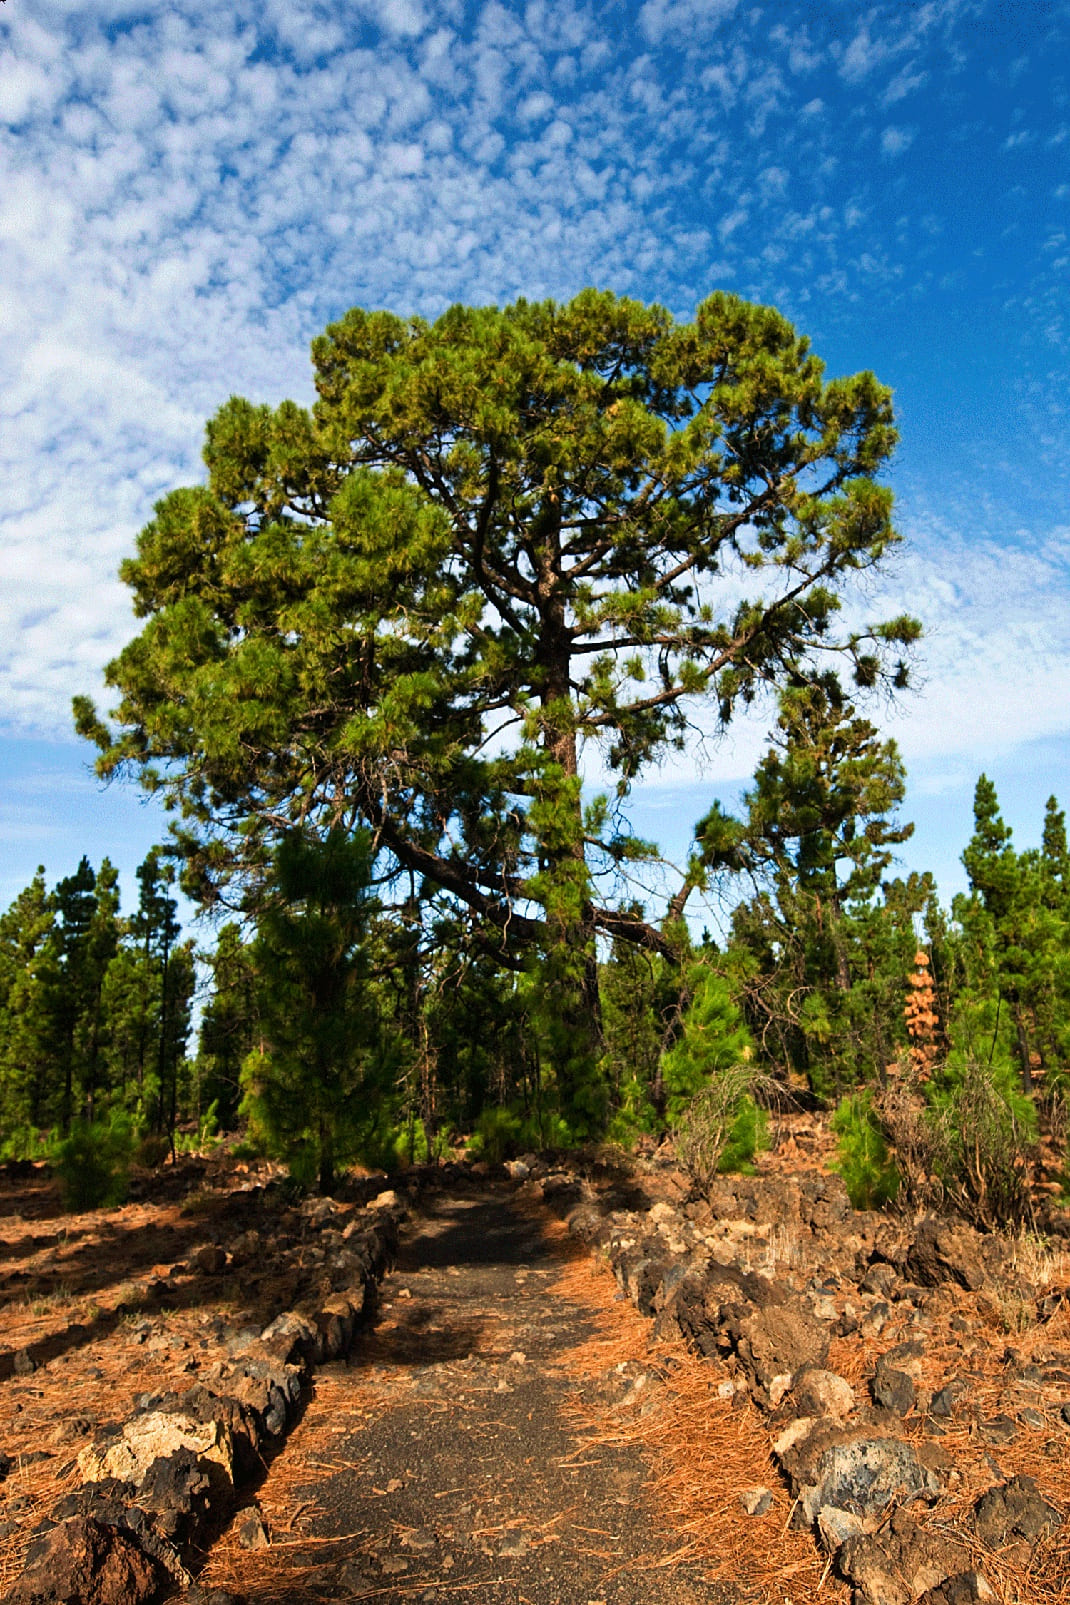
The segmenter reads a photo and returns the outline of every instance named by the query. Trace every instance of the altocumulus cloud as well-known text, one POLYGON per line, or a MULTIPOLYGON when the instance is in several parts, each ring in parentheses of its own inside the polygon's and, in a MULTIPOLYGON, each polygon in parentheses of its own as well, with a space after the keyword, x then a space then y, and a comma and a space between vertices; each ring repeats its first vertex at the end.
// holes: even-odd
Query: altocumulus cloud
MULTIPOLYGON (((777 5, 740 7, 735 0, 534 0, 528 5, 485 0, 246 1, 216 9, 188 0, 8 1, 0 11, 0 335, 1 512, 0 691, 8 730, 65 731, 71 692, 99 689, 102 666, 132 631, 126 596, 113 575, 159 494, 198 475, 202 422, 229 392, 310 400, 307 340, 354 302, 434 315, 452 301, 570 295, 590 281, 668 304, 683 315, 717 283, 778 304, 822 342, 833 338, 856 367, 867 360, 866 312, 880 296, 893 314, 935 271, 915 256, 923 230, 911 199, 924 110, 931 117, 970 80, 971 25, 964 0, 932 0, 915 10, 777 5)), ((902 588, 933 591, 937 549, 956 551, 956 594, 936 616, 928 705, 933 706, 943 640, 951 667, 979 648, 990 620, 970 588, 994 583, 996 558, 917 509, 902 588)), ((1050 545, 1022 549, 1020 616, 1006 662, 989 660, 994 678, 1029 662, 1045 729, 1058 720, 1059 673, 1043 674, 1068 644, 1057 614, 1068 580, 1050 545)), ((1058 249, 1023 256, 1021 314, 1036 332, 1038 386, 1048 384, 1058 249)), ((1008 130, 1006 109, 988 119, 994 153, 1008 130)), ((953 714, 933 711, 932 729, 954 726, 953 714)), ((1066 435, 1052 424, 1052 455, 1066 435)), ((929 615, 923 595, 906 602, 929 615)))

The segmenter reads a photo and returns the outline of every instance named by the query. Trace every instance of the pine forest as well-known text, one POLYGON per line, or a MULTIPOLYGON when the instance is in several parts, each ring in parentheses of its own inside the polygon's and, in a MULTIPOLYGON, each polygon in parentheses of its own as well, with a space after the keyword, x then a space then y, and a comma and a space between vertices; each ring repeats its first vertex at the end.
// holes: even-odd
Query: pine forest
POLYGON ((831 381, 806 341, 775 311, 716 293, 684 324, 661 308, 590 290, 569 302, 452 309, 434 323, 354 309, 313 343, 317 404, 262 407, 232 396, 206 427, 206 483, 165 495, 122 570, 141 629, 107 670, 113 709, 75 697, 77 729, 97 746, 100 775, 139 780, 172 811, 172 835, 138 868, 136 910, 123 915, 114 865, 83 860, 53 884, 43 868, 0 918, 0 1142, 6 1159, 50 1159, 82 1203, 117 1201, 129 1165, 161 1166, 225 1136, 286 1163, 299 1183, 329 1193, 352 1163, 393 1169, 462 1152, 485 1159, 606 1142, 642 1149, 669 1139, 700 1189, 717 1172, 754 1166, 778 1109, 827 1110, 838 1138, 838 1166, 857 1207, 953 1207, 984 1230, 1025 1220, 1039 1139, 1064 1154, 1070 1129, 1070 854, 1059 800, 1037 801, 1038 846, 1014 844, 992 783, 981 774, 962 858, 969 889, 943 906, 930 874, 897 875, 897 848, 909 838, 904 762, 874 721, 884 694, 906 703, 922 618, 858 622, 862 579, 893 561, 898 538, 886 472, 896 441, 890 394, 869 372, 831 381), (675 870, 627 824, 631 790, 667 755, 690 753, 697 718, 716 734, 772 708, 768 746, 734 814, 715 801, 696 823, 690 861, 675 870), (177 917, 179 887, 202 918, 184 930, 177 917), (716 906, 724 916, 714 932, 695 910, 716 906), (602 787, 581 778, 597 753, 602 787))

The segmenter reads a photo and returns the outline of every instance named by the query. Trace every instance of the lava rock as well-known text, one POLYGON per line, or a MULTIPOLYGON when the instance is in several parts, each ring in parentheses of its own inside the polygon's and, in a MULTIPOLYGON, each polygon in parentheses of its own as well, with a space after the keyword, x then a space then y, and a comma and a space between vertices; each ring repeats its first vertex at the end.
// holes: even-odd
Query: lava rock
POLYGON ((1017 1476, 981 1496, 974 1508, 974 1524, 979 1537, 989 1548, 999 1548, 1016 1541, 1033 1542, 1062 1524, 1060 1513, 1041 1496, 1033 1479, 1027 1476, 1017 1476))
POLYGON ((726 1323, 727 1335, 750 1380, 752 1394, 758 1403, 768 1407, 774 1404, 774 1385, 786 1376, 788 1387, 794 1374, 806 1366, 823 1368, 828 1355, 829 1335, 828 1328, 816 1320, 800 1300, 769 1305, 765 1308, 732 1310, 726 1323))
POLYGON ((190 1257, 190 1269, 194 1272, 206 1275, 217 1275, 226 1268, 227 1260, 226 1252, 220 1247, 216 1245, 204 1245, 196 1250, 190 1257))
POLYGON ((168 1577, 156 1561, 142 1550, 131 1535, 89 1517, 74 1517, 56 1526, 32 1545, 25 1569, 7 1598, 8 1605, 144 1605, 155 1597, 168 1577))
POLYGON ((157 1459, 148 1469, 137 1490, 138 1503, 154 1514, 160 1531, 176 1544, 196 1543, 214 1522, 223 1515, 230 1501, 230 1487, 220 1488, 220 1479, 209 1476, 209 1465, 190 1449, 182 1449, 171 1455, 157 1459))
POLYGON ((893 1500, 900 1502, 939 1491, 940 1483, 934 1471, 923 1463, 912 1445, 896 1438, 875 1435, 871 1429, 842 1427, 830 1422, 795 1422, 772 1445, 789 1482, 806 1524, 813 1524, 823 1508, 829 1505, 863 1518, 881 1515, 893 1500))
POLYGON ((886 1261, 879 1261, 871 1265, 860 1285, 860 1290, 865 1293, 869 1293, 885 1299, 890 1297, 899 1280, 894 1267, 886 1261))
POLYGON ((949 1282, 955 1283, 970 1291, 980 1291, 985 1281, 982 1253, 982 1239, 978 1233, 963 1223, 952 1222, 931 1216, 920 1222, 907 1253, 907 1268, 911 1276, 923 1287, 932 1287, 949 1282))
POLYGON ((986 1442, 994 1446, 1001 1446, 1010 1443, 1017 1437, 1018 1431, 1016 1422, 1008 1415, 1002 1413, 981 1422, 980 1432, 986 1442))
POLYGON ((240 1546, 248 1551, 270 1547, 270 1538, 259 1507, 253 1504, 240 1511, 233 1524, 233 1530, 240 1546))
POLYGON ((940 1586, 962 1571, 969 1558, 965 1547, 944 1534, 920 1527, 905 1509, 899 1509, 879 1533, 862 1535, 848 1540, 837 1557, 837 1566, 843 1576, 854 1585, 854 1605, 906 1605, 921 1594, 940 1586))
POLYGON ((997 1600, 998 1596, 982 1574, 975 1571, 967 1571, 950 1578, 938 1587, 928 1591, 917 1599, 914 1605, 986 1605, 997 1600))
POLYGON ((773 1494, 767 1487, 755 1486, 741 1490, 739 1496, 740 1504, 748 1516, 759 1517, 766 1515, 772 1507, 773 1501, 773 1494))
POLYGON ((792 1403, 796 1416, 827 1417, 842 1421, 854 1411, 856 1402, 853 1390, 846 1379, 834 1372, 816 1367, 806 1367, 796 1377, 792 1392, 792 1403))
POLYGON ((314 1324, 305 1317, 290 1310, 277 1317, 260 1333, 260 1344, 265 1351, 284 1365, 303 1365, 311 1361, 317 1346, 317 1332, 314 1324))
POLYGON ((151 1409, 130 1417, 117 1437, 103 1439, 83 1449, 76 1459, 84 1481, 92 1483, 111 1476, 138 1485, 155 1462, 185 1450, 192 1451, 205 1466, 210 1475, 220 1474, 229 1485, 234 1483, 234 1444, 226 1422, 210 1418, 203 1422, 187 1411, 151 1409))
POLYGON ((930 1413, 934 1416, 941 1418, 949 1418, 953 1415, 955 1407, 959 1399, 967 1390, 966 1384, 960 1379, 954 1378, 934 1394, 930 1406, 930 1413))
POLYGON ((906 1373, 894 1367, 880 1364, 870 1384, 873 1401, 879 1407, 904 1417, 914 1408, 916 1397, 914 1382, 906 1373))

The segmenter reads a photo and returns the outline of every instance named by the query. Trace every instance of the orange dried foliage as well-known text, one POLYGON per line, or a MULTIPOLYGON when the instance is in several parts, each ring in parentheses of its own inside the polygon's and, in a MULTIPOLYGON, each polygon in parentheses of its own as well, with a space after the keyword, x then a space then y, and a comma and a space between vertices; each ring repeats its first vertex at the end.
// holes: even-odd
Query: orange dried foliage
POLYGON ((938 1056, 939 1019, 935 1006, 935 994, 930 973, 930 961, 927 954, 919 949, 915 956, 915 968, 909 979, 909 989, 904 1008, 904 1013, 910 1044, 910 1065, 915 1077, 922 1082, 928 1080, 938 1056))

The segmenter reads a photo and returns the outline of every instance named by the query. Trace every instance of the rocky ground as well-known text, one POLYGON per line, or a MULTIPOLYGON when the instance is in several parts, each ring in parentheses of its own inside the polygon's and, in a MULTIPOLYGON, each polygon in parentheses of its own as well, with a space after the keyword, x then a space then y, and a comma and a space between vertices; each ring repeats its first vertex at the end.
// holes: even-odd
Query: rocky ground
POLYGON ((1070 1600, 1070 1261, 1058 1236, 982 1237, 961 1223, 852 1212, 816 1122, 799 1117, 754 1178, 722 1178, 698 1201, 665 1155, 629 1164, 590 1154, 567 1167, 528 1157, 495 1177, 468 1166, 409 1173, 391 1195, 380 1180, 355 1181, 342 1201, 299 1200, 277 1174, 238 1170, 224 1159, 163 1175, 171 1194, 96 1216, 62 1217, 47 1179, 34 1170, 0 1180, 0 1586, 18 1603, 78 1597, 125 1605, 173 1594, 273 1600, 488 1598, 531 1602, 853 1599, 859 1605, 1070 1600))

